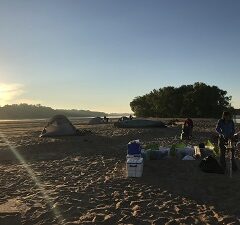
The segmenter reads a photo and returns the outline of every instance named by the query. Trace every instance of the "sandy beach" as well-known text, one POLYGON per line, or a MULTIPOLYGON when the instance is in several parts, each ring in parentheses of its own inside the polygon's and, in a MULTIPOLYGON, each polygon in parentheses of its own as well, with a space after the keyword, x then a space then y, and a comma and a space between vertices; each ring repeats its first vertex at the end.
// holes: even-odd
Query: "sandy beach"
MULTIPOLYGON (((174 138, 180 136, 181 125, 162 129, 158 128, 150 129, 123 129, 115 128, 112 123, 104 125, 88 125, 83 121, 74 120, 73 124, 81 131, 82 136, 55 138, 39 138, 40 133, 46 121, 0 121, 0 128, 1 133, 0 142, 0 224, 16 225, 49 224, 147 224, 172 224, 240 224, 240 171, 234 173, 232 179, 224 175, 202 173, 198 167, 200 161, 183 161, 175 159, 145 161, 143 178, 126 178, 126 159, 127 143, 132 140, 139 139, 144 143, 155 142, 162 146, 169 146, 179 141, 174 138)), ((209 139, 216 142, 216 136, 214 131, 216 120, 195 120, 194 134, 193 139, 187 144, 196 145, 209 139)))

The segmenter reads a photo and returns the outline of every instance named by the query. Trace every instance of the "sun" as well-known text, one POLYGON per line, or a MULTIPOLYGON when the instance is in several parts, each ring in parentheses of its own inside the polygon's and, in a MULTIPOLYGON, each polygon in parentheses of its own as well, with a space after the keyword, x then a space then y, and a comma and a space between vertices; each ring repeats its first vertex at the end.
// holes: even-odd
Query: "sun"
POLYGON ((19 84, 7 83, 0 83, 0 105, 2 106, 8 104, 9 104, 14 100, 22 93, 21 86, 19 84))

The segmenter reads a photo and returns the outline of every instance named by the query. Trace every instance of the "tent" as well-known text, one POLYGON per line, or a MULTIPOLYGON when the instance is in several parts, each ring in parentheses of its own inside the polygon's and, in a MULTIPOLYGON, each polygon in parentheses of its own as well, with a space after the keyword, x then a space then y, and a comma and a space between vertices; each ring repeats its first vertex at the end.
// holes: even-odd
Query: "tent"
POLYGON ((68 136, 77 135, 78 133, 78 131, 67 118, 63 115, 55 115, 57 116, 52 117, 44 128, 40 136, 41 137, 46 137, 63 136, 68 136))
POLYGON ((118 122, 120 122, 130 120, 128 117, 124 116, 120 118, 119 117, 118 122))
POLYGON ((114 124, 115 127, 122 128, 153 128, 151 127, 165 128, 166 126, 163 122, 159 121, 150 120, 142 119, 133 119, 135 120, 131 120, 119 121, 115 123, 114 124))
POLYGON ((100 117, 94 117, 96 118, 92 118, 89 122, 88 124, 90 125, 99 124, 104 124, 105 123, 103 119, 100 117))

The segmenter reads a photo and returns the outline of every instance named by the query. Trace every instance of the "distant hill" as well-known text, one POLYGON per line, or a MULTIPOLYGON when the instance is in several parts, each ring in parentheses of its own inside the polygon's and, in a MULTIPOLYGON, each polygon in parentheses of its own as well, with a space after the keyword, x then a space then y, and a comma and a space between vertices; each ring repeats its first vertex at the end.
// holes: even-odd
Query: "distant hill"
POLYGON ((108 114, 103 112, 99 112, 86 110, 78 110, 74 109, 70 110, 60 109, 54 109, 50 107, 43 106, 39 104, 37 105, 31 105, 23 103, 24 104, 20 104, 6 105, 0 108, 0 119, 35 119, 48 118, 53 116, 57 114, 62 114, 68 117, 89 117, 104 116, 104 115, 108 116, 108 114))

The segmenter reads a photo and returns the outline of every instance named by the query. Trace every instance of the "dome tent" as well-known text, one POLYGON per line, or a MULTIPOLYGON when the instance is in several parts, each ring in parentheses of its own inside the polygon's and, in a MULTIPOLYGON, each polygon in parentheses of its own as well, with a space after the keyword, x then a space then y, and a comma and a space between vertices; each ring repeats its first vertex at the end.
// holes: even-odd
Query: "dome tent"
POLYGON ((67 118, 63 115, 57 115, 53 117, 52 117, 44 128, 40 136, 41 137, 46 137, 63 136, 69 136, 76 135, 78 134, 77 130, 67 118))
POLYGON ((88 124, 91 125, 100 124, 104 124, 105 123, 103 119, 100 117, 94 117, 96 118, 92 118, 89 122, 88 124))

